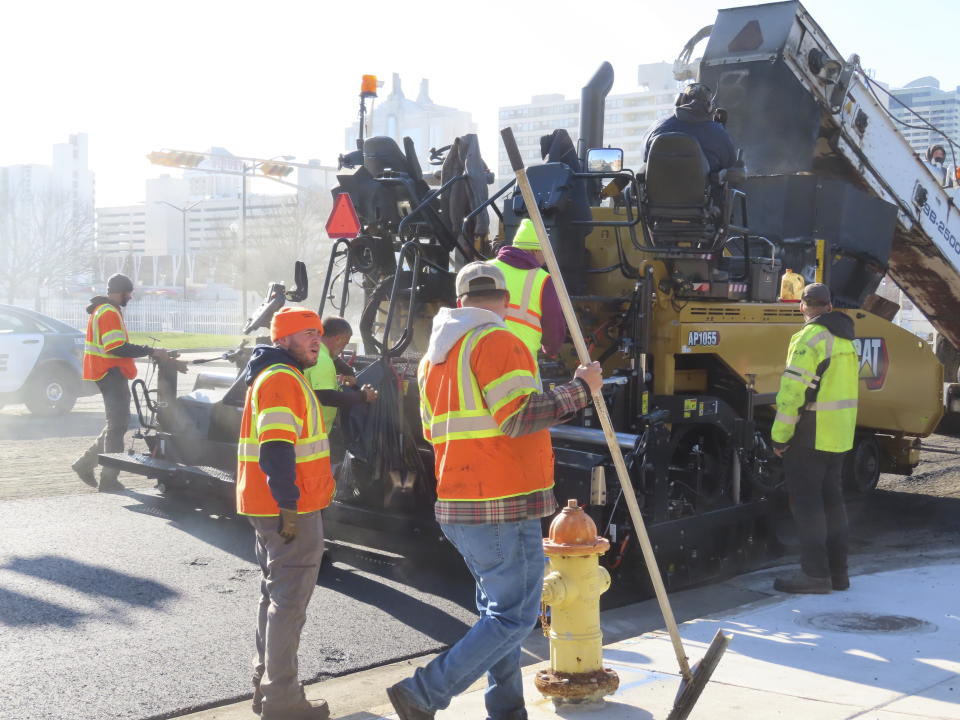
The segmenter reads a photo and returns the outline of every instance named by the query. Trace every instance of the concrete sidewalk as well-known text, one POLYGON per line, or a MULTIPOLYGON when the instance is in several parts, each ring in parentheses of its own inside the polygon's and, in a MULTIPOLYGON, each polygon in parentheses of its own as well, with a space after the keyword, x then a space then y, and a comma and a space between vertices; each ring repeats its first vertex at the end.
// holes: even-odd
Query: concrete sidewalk
MULTIPOLYGON (((769 593, 773 577, 785 569, 760 571, 737 579, 735 592, 753 600, 737 608, 682 623, 681 632, 691 662, 700 659, 716 631, 721 628, 735 636, 691 715, 691 720, 743 717, 818 720, 860 719, 865 720, 960 720, 960 561, 953 551, 920 567, 853 576, 851 590, 828 595, 796 596, 769 593)), ((587 706, 564 706, 558 711, 533 688, 533 677, 543 662, 525 668, 527 708, 531 720, 557 718, 663 720, 672 708, 680 678, 667 633, 659 631, 614 641, 604 649, 605 663, 620 675, 620 690, 604 703, 587 706)), ((396 718, 386 702, 360 710, 355 703, 358 696, 387 698, 381 692, 371 695, 370 688, 385 688, 430 658, 419 658, 308 686, 308 698, 327 697, 335 718, 346 720, 379 720, 396 718)), ((483 680, 437 715, 438 720, 483 720, 483 680)), ((189 715, 195 720, 253 720, 248 702, 189 715)), ((604 626, 608 636, 630 620, 621 611, 638 612, 639 605, 605 614, 604 626)), ((542 635, 528 644, 532 654, 543 657, 542 635)), ((684 617, 682 596, 671 598, 678 616, 684 617)), ((732 590, 716 587, 699 590, 721 594, 732 590)))
MULTIPOLYGON (((749 605, 732 614, 685 622, 680 630, 692 662, 701 657, 717 629, 722 628, 735 636, 690 718, 802 718, 806 720, 838 720, 845 717, 872 720, 960 718, 960 565, 955 562, 855 577, 850 591, 821 596, 778 596, 749 605)), ((666 633, 656 632, 606 646, 604 661, 621 675, 619 692, 602 705, 579 708, 567 706, 560 711, 564 718, 666 718, 680 683, 672 648, 666 633)), ((438 720, 484 717, 482 691, 458 697, 446 711, 437 714, 438 720)), ((556 718, 552 702, 541 699, 533 687, 532 669, 526 673, 529 718, 556 718)), ((756 574, 769 583, 770 572, 756 574)))

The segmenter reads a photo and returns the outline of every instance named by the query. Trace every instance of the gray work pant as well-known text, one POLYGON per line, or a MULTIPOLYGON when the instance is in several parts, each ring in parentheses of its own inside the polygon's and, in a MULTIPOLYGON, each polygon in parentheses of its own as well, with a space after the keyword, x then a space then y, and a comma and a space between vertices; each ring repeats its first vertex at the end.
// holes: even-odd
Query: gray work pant
MULTIPOLYGON (((112 367, 104 377, 96 382, 104 400, 106 424, 95 441, 78 460, 78 464, 91 470, 97 467, 97 457, 99 453, 118 453, 124 450, 124 436, 130 422, 130 403, 131 395, 128 381, 118 367, 112 367)), ((101 473, 101 478, 106 474, 111 474, 115 480, 119 470, 105 468, 101 473)))
POLYGON ((256 644, 257 654, 253 661, 254 678, 258 678, 264 709, 280 709, 297 702, 304 695, 299 683, 297 653, 308 604, 317 583, 324 547, 321 511, 298 516, 298 533, 288 545, 278 533, 278 516, 249 518, 256 532, 256 554, 262 573, 256 644))

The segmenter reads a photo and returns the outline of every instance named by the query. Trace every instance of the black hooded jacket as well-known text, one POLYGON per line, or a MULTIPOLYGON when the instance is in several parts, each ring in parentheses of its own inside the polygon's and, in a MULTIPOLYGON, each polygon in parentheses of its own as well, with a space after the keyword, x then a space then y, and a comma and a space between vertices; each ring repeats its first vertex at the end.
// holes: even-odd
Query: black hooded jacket
POLYGON ((837 311, 829 311, 810 320, 805 324, 814 324, 821 325, 836 337, 846 339, 851 341, 855 339, 855 328, 853 320, 847 314, 837 311))
POLYGON ((644 160, 646 163, 654 137, 668 133, 684 133, 697 139, 708 162, 710 171, 714 172, 734 166, 737 161, 736 149, 725 127, 720 123, 714 121, 700 102, 694 102, 677 107, 674 113, 657 122, 648 133, 645 141, 644 160))

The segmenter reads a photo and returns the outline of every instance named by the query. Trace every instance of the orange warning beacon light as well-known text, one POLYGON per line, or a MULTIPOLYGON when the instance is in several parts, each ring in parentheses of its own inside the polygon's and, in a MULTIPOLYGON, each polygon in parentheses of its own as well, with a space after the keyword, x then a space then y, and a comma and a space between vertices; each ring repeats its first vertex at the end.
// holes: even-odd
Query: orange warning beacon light
POLYGON ((362 75, 360 94, 361 98, 377 98, 377 79, 375 75, 362 75))
POLYGON ((333 209, 325 226, 327 234, 330 239, 337 239, 344 238, 351 239, 356 237, 361 229, 361 224, 349 194, 341 192, 336 198, 333 209))

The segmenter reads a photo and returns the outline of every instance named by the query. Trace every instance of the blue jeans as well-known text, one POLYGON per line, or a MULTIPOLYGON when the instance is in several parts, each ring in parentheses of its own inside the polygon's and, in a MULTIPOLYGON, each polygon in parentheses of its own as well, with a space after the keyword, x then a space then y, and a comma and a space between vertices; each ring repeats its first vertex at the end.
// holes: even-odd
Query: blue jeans
POLYGON ((519 522, 475 525, 465 524, 441 525, 442 531, 463 557, 477 584, 476 600, 481 619, 459 641, 401 684, 414 701, 425 710, 436 711, 447 707, 453 697, 462 692, 486 672, 489 686, 485 695, 486 709, 490 720, 523 720, 527 717, 524 704, 520 661, 522 644, 536 624, 539 615, 544 571, 541 522, 538 518, 519 522))

